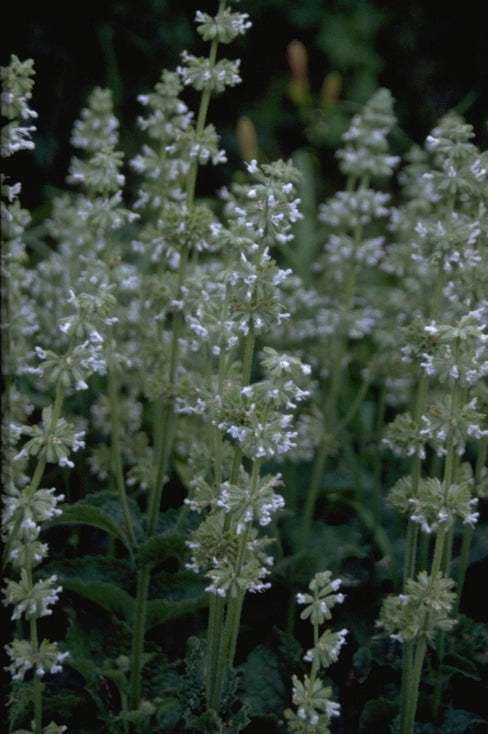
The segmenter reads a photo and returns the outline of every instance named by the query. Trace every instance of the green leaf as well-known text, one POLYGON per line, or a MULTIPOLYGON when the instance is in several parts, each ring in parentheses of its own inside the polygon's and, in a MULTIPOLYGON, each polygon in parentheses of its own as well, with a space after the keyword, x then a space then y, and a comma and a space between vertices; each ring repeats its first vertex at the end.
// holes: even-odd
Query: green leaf
POLYGON ((372 510, 362 503, 346 498, 345 503, 352 508, 368 530, 373 535, 375 544, 381 551, 384 557, 389 559, 391 577, 394 584, 398 583, 398 571, 395 566, 395 557, 390 540, 384 528, 378 523, 372 510))
POLYGON ((61 693, 44 696, 43 710, 45 714, 53 717, 60 721, 66 721, 73 713, 76 708, 86 705, 86 698, 80 694, 66 693, 61 692, 61 693))
POLYGON ((156 626, 178 618, 188 614, 193 614, 198 610, 208 605, 208 594, 201 592, 198 596, 177 600, 156 599, 149 601, 147 607, 146 628, 150 629, 156 626))
POLYGON ((50 562, 42 572, 48 573, 54 573, 58 578, 65 591, 70 591, 79 595, 98 605, 118 618, 127 621, 131 621, 133 616, 135 603, 133 596, 124 588, 132 578, 129 564, 127 560, 97 556, 85 556, 81 558, 50 562))
POLYGON ((440 669, 442 673, 449 676, 459 674, 473 680, 480 680, 480 674, 476 665, 473 661, 461 655, 448 655, 443 661, 440 669))
POLYGON ((80 524, 92 526, 109 534, 122 543, 126 548, 132 558, 132 546, 128 535, 116 514, 111 514, 104 508, 96 506, 86 499, 70 505, 63 506, 63 514, 49 522, 48 526, 61 525, 73 525, 80 524))
POLYGON ((353 657, 353 663, 356 676, 359 682, 362 683, 366 680, 370 672, 372 659, 371 649, 364 645, 357 649, 353 657))
POLYGON ((450 709, 446 714, 445 719, 439 731, 442 734, 463 734, 463 732, 469 731, 472 724, 474 723, 485 724, 488 722, 476 721, 476 716, 471 712, 461 709, 450 709))
POLYGON ((250 653, 245 663, 240 667, 241 677, 241 684, 244 691, 242 698, 249 708, 249 714, 253 717, 259 717, 268 716, 272 710, 278 717, 286 704, 287 689, 280 674, 280 663, 274 651, 266 645, 260 645, 250 653))
POLYGON ((358 734, 372 734, 378 731, 388 731, 389 725, 393 720, 398 711, 398 704, 389 699, 379 698, 367 702, 362 712, 359 723, 358 734))
POLYGON ((158 564, 171 557, 181 557, 186 551, 185 539, 184 536, 176 533, 169 533, 151 537, 139 546, 137 556, 137 565, 142 566, 149 564, 158 564))
POLYGON ((102 581, 87 581, 83 579, 74 577, 59 578, 63 588, 84 597, 94 603, 99 605, 108 612, 120 618, 129 621, 133 618, 135 602, 134 598, 128 593, 111 583, 102 581))

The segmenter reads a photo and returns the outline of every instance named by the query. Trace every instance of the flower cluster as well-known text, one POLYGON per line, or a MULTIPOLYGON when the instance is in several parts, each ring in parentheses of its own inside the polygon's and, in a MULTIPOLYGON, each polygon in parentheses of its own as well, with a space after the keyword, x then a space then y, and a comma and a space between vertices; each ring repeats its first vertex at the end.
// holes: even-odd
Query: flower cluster
POLYGON ((270 370, 269 378, 243 387, 238 392, 230 386, 217 402, 218 407, 214 420, 217 427, 239 443, 245 456, 255 459, 277 457, 285 454, 295 446, 296 431, 293 426, 293 411, 298 403, 309 397, 309 392, 303 389, 293 380, 294 372, 299 376, 310 373, 310 367, 301 363, 298 359, 278 354, 268 347, 267 352, 268 356, 261 364, 270 370))
MULTIPOLYGON (((11 662, 6 668, 14 681, 22 681, 33 672, 32 696, 36 710, 41 711, 39 680, 46 674, 58 674, 68 653, 61 650, 57 642, 37 639, 37 619, 52 614, 52 608, 58 601, 61 590, 55 575, 42 576, 41 564, 46 560, 49 550, 41 535, 45 523, 62 512, 58 506, 64 498, 55 488, 40 488, 46 462, 56 462, 63 466, 72 465, 68 458, 70 452, 83 446, 83 435, 60 417, 63 387, 58 387, 56 405, 44 408, 41 424, 31 423, 36 385, 32 385, 29 397, 19 389, 20 378, 37 377, 40 371, 27 363, 34 355, 29 342, 40 330, 34 306, 36 273, 26 267, 28 259, 23 237, 30 218, 19 204, 20 184, 6 185, 2 178, 2 223, 2 322, 8 325, 7 353, 2 355, 2 370, 6 379, 2 403, 7 408, 2 416, 2 477, 3 481, 2 540, 4 544, 4 565, 13 575, 4 579, 3 604, 11 608, 11 619, 16 622, 17 635, 4 647, 11 662), (12 284, 4 293, 4 268, 12 284), (22 434, 33 437, 19 448, 22 434), (30 457, 35 457, 35 471, 30 465, 30 457)), ((20 150, 35 147, 30 135, 36 128, 23 125, 19 120, 33 119, 37 114, 28 107, 32 87, 34 70, 32 61, 21 62, 12 55, 10 66, 1 69, 2 88, 2 114, 10 121, 2 130, 2 156, 8 156, 20 150)), ((39 356, 44 357, 45 351, 39 347, 39 356)))
POLYGON ((192 303, 189 297, 187 323, 192 336, 192 352, 203 352, 211 363, 217 361, 220 376, 217 384, 206 382, 197 390, 198 380, 195 375, 192 401, 178 402, 179 411, 199 413, 215 429, 222 463, 215 471, 220 478, 216 485, 199 475, 191 482, 192 493, 187 503, 196 510, 208 509, 211 514, 199 527, 190 544, 193 556, 191 568, 205 569, 212 582, 207 589, 221 595, 236 593, 236 589, 263 590, 272 560, 263 550, 270 539, 257 537, 255 528, 267 526, 275 513, 284 505, 283 498, 274 491, 281 481, 280 477, 259 477, 259 467, 262 460, 280 459, 295 447, 294 410, 309 394, 305 383, 311 371, 299 358, 265 347, 261 364, 262 378, 248 382, 255 338, 286 317, 280 302, 280 289, 291 271, 280 269, 270 254, 270 249, 277 241, 291 238, 291 226, 299 216, 292 180, 296 180, 296 172, 291 165, 281 162, 259 168, 253 160, 247 168, 254 181, 249 184, 237 184, 223 194, 227 221, 218 231, 219 245, 226 250, 229 264, 216 281, 212 270, 199 301, 192 303), (227 372, 238 349, 243 349, 243 374, 227 372), (250 475, 242 468, 235 474, 235 456, 243 456, 252 461, 253 470, 250 475), (220 529, 216 537, 226 547, 218 553, 213 550, 213 533, 217 524, 220 529), (229 476, 221 474, 228 469, 223 456, 229 456, 229 476), (233 461, 227 448, 229 440, 235 455, 233 461))
MULTIPOLYGON (((318 206, 317 251, 308 254, 309 268, 303 270, 297 261, 296 269, 301 275, 303 283, 311 282, 311 274, 316 277, 302 293, 293 283, 290 288, 291 302, 285 304, 293 314, 292 335, 295 328, 298 349, 305 338, 312 365, 317 367, 321 384, 327 386, 324 392, 328 395, 317 395, 316 404, 321 405, 335 399, 341 376, 348 363, 354 362, 357 353, 361 361, 360 369, 365 370, 363 344, 372 338, 377 339, 388 330, 385 324, 390 320, 384 299, 378 296, 377 276, 378 268, 386 258, 387 244, 382 223, 388 220, 391 211, 389 194, 378 189, 377 184, 387 180, 398 161, 388 153, 388 134, 395 121, 392 96, 384 90, 380 90, 367 102, 363 113, 354 117, 347 132, 343 135, 343 146, 338 153, 341 171, 347 176, 344 188, 318 206), (370 169, 370 165, 379 166, 377 170, 370 169), (336 383, 331 391, 331 382, 336 383)), ((289 338, 284 326, 279 334, 283 339, 289 338)), ((336 411, 329 406, 327 412, 331 415, 336 411)), ((309 237, 310 224, 304 236, 309 237)))
POLYGON ((5 158, 10 156, 21 150, 31 150, 35 147, 31 135, 37 129, 32 125, 24 125, 26 121, 37 118, 37 112, 29 107, 34 82, 33 78, 35 71, 32 59, 21 62, 17 56, 12 55, 8 66, 0 68, 0 80, 2 85, 1 100, 1 115, 9 121, 2 129, 1 136, 1 156, 5 158))
MULTIPOLYGON (((238 532, 228 523, 225 511, 209 514, 201 523, 188 543, 193 559, 186 567, 198 573, 203 573, 211 581, 206 588, 207 592, 223 597, 235 598, 242 593, 251 592, 261 592, 269 588, 270 584, 264 580, 269 574, 274 560, 265 550, 270 541, 265 537, 258 537, 258 530, 250 524, 251 517, 244 518, 238 502, 238 524, 245 521, 246 532, 238 532)), ((253 515, 255 502, 251 502, 253 515)), ((224 494, 224 501, 228 498, 224 494)), ((227 487, 223 490, 229 492, 227 487)))
POLYGON ((450 631, 457 621, 450 617, 456 596, 452 590, 454 583, 451 579, 439 574, 435 579, 422 570, 415 579, 406 579, 405 592, 397 596, 391 596, 386 599, 381 610, 380 623, 392 638, 401 642, 407 642, 424 637, 430 641, 434 640, 439 630, 450 631))
MULTIPOLYGON (((485 158, 471 141, 474 133, 456 114, 448 114, 427 139, 423 150, 414 149, 401 179, 406 199, 401 208, 393 211, 390 227, 394 239, 383 269, 400 277, 403 295, 393 303, 400 289, 393 291, 392 306, 397 312, 397 341, 402 344, 396 360, 399 375, 411 373, 404 404, 414 405, 410 411, 398 412, 384 432, 383 444, 399 456, 411 458, 411 472, 397 481, 386 498, 389 505, 406 516, 409 523, 403 593, 385 598, 380 615, 380 624, 393 639, 412 644, 404 645, 401 729, 411 731, 427 642, 436 644, 441 655, 442 633, 450 631, 456 622, 453 615, 456 597, 454 582, 440 571, 449 568, 452 536, 462 531, 465 550, 479 515, 476 509, 482 474, 471 467, 468 457, 479 441, 486 441, 486 398, 483 386, 487 375, 486 327, 488 275, 482 254, 486 246, 486 199, 488 178, 485 158), (429 551, 420 566, 417 545, 421 541, 429 551)), ((461 559, 457 591, 460 595, 465 568, 461 559)))
POLYGON ((348 175, 353 175, 361 178, 366 177, 389 176, 400 162, 399 157, 390 154, 387 137, 395 120, 391 110, 393 99, 388 89, 379 89, 366 104, 362 112, 354 116, 348 131, 342 136, 346 145, 337 152, 342 172, 348 175))
POLYGON ((336 632, 327 629, 319 635, 319 626, 332 617, 331 609, 344 601, 344 596, 339 590, 342 583, 340 579, 333 579, 330 571, 316 573, 309 585, 309 593, 298 593, 297 603, 306 605, 300 616, 303 619, 309 619, 314 629, 314 647, 307 651, 303 660, 312 664, 310 675, 305 675, 302 682, 295 674, 293 678, 293 702, 296 707, 296 712, 289 709, 284 712, 288 722, 288 731, 293 733, 306 732, 312 733, 317 732, 328 734, 331 719, 340 715, 340 705, 331 700, 332 690, 329 686, 325 686, 318 673, 337 661, 342 647, 345 643, 347 632, 346 628, 336 632))
POLYGON ((53 419, 53 412, 51 407, 46 407, 42 413, 42 422, 33 426, 25 425, 20 428, 20 432, 31 437, 23 446, 20 453, 22 457, 33 456, 48 463, 57 463, 61 466, 74 467, 73 462, 68 458, 71 451, 75 452, 84 447, 84 431, 76 431, 75 427, 63 418, 53 419))
POLYGON ((437 531, 440 524, 449 527, 453 527, 457 518, 462 519, 463 523, 475 526, 480 514, 474 510, 478 503, 478 497, 472 497, 473 479, 469 478, 452 485, 445 489, 442 482, 436 477, 421 480, 414 497, 412 490, 410 477, 402 477, 390 491, 388 498, 389 505, 399 511, 408 515, 411 520, 419 525, 424 533, 430 534, 437 531))
POLYGON ((234 583, 253 591, 264 589, 263 579, 267 576, 273 559, 260 551, 270 541, 256 538, 255 526, 267 527, 276 512, 284 506, 284 499, 274 491, 281 484, 281 476, 260 477, 256 470, 263 459, 283 456, 294 446, 293 411, 297 403, 309 394, 296 385, 293 379, 307 374, 310 370, 295 357, 280 355, 268 348, 262 364, 269 372, 269 378, 240 388, 229 383, 222 395, 209 402, 214 426, 234 443, 240 451, 254 462, 254 470, 250 476, 242 467, 237 481, 226 479, 216 486, 197 475, 191 482, 191 497, 185 501, 194 510, 201 512, 205 509, 212 514, 203 521, 189 544, 193 556, 190 567, 196 570, 206 569, 207 575, 213 580, 208 590, 223 595, 232 591, 234 583), (262 557, 263 565, 256 566, 255 560, 262 557), (219 553, 213 546, 218 541, 219 553), (216 522, 220 531, 215 535, 216 522))
POLYGON ((206 42, 217 40, 220 44, 229 44, 240 35, 244 35, 251 26, 248 14, 235 13, 231 12, 229 8, 221 7, 217 15, 213 17, 200 11, 196 12, 195 20, 197 24, 197 31, 206 42))

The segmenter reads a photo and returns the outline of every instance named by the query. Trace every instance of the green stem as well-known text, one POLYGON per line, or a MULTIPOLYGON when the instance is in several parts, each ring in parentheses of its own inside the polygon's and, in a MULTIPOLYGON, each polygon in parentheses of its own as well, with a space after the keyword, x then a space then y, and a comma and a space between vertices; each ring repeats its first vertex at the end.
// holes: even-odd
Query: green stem
MULTIPOLYGON (((376 450, 374 456, 373 474, 374 480, 373 492, 374 502, 374 520, 375 524, 374 528, 375 532, 381 524, 382 508, 382 493, 381 484, 382 462, 381 452, 376 450)), ((382 428, 385 424, 386 407, 386 400, 385 389, 383 388, 380 393, 380 396, 377 407, 375 432, 377 437, 381 435, 382 428)))
POLYGON ((129 508, 122 463, 122 453, 119 434, 119 413, 118 404, 117 383, 112 361, 112 331, 110 328, 107 337, 109 344, 107 351, 107 360, 108 364, 107 377, 110 408, 111 434, 111 447, 112 463, 119 499, 124 517, 125 527, 131 542, 134 546, 136 541, 133 528, 131 514, 129 508))
POLYGON ((417 550, 418 530, 418 524, 412 521, 409 521, 407 527, 405 554, 404 563, 404 581, 408 578, 414 578, 415 574, 417 550))
MULTIPOLYGON (((235 597, 231 597, 227 602, 227 607, 225 611, 225 621, 222 629, 222 624, 220 624, 217 632, 217 638, 221 644, 216 645, 214 640, 214 648, 217 647, 218 651, 214 650, 210 651, 212 656, 212 677, 208 676, 208 681, 210 685, 207 698, 209 707, 217 711, 219 710, 222 692, 225 670, 228 663, 232 664, 240 625, 240 618, 245 594, 245 590, 238 590, 235 597)), ((220 609, 223 614, 225 605, 225 599, 221 598, 223 603, 220 609)), ((215 619, 215 626, 217 626, 217 619, 215 619)), ((222 613, 219 618, 222 619, 223 615, 222 613)))
MULTIPOLYGON (((212 648, 209 648, 209 672, 208 681, 209 685, 207 697, 210 708, 217 710, 219 706, 226 666, 233 663, 235 655, 240 626, 240 621, 246 590, 240 588, 229 597, 225 609, 225 601, 222 597, 222 605, 214 602, 210 610, 209 626, 212 630, 212 648)), ((235 577, 240 578, 243 567, 250 528, 248 523, 240 536, 235 569, 235 577)), ((250 491, 251 497, 256 493, 260 474, 261 460, 254 460, 252 472, 250 491)), ((236 481, 235 477, 230 481, 236 481)))
MULTIPOLYGON (((34 722, 34 728, 35 734, 42 734, 42 715, 43 711, 42 692, 42 684, 41 679, 34 671, 33 682, 33 700, 34 722)), ((38 640, 37 619, 32 617, 29 621, 29 632, 32 649, 36 651, 38 650, 38 640)), ((33 582, 31 569, 26 569, 29 581, 29 585, 32 589, 33 582)))
POLYGON ((338 436, 347 426, 353 418, 364 399, 365 396, 375 376, 373 370, 370 370, 367 378, 363 380, 355 396, 346 413, 337 424, 336 431, 338 436))
POLYGON ((432 562, 431 573, 432 583, 434 583, 441 572, 443 557, 445 546, 445 542, 447 535, 447 531, 445 527, 441 526, 438 531, 436 537, 434 549, 434 553, 432 562))
POLYGON ((148 564, 138 571, 136 601, 133 630, 131 669, 131 708, 136 710, 139 706, 141 698, 143 657, 147 606, 147 601, 151 569, 148 564))
POLYGON ((217 673, 222 642, 222 630, 225 607, 225 601, 224 597, 215 594, 211 594, 209 606, 209 616, 207 632, 206 678, 207 707, 217 710, 220 698, 220 687, 218 686, 217 673), (217 697, 217 689, 219 693, 217 697))
POLYGON ((406 686, 406 705, 404 711, 404 717, 400 724, 400 734, 413 734, 417 707, 419 688, 421 676, 427 645, 427 638, 423 634, 416 643, 412 667, 410 672, 411 674, 406 686))
POLYGON ((414 647, 414 641, 405 641, 403 645, 402 658, 402 681, 400 703, 400 731, 403 734, 402 724, 406 721, 410 703, 410 698, 411 692, 409 687, 412 680, 412 674, 414 647))
MULTIPOLYGON (((442 536, 442 554, 439 550, 440 560, 437 556, 437 541, 432 569, 432 576, 433 580, 441 573, 448 576, 450 568, 452 555, 453 535, 453 525, 439 531, 436 541, 442 536)), ((445 676, 442 672, 442 663, 445 655, 446 633, 440 630, 436 642, 436 650, 439 666, 435 682, 432 700, 433 721, 437 721, 445 682, 445 676)), ((458 462, 459 458, 454 446, 452 430, 448 436, 443 480, 445 500, 447 500, 449 489, 455 480, 458 462)), ((457 406, 462 396, 457 381, 451 389, 451 416, 453 420, 457 412, 457 406)), ((457 595, 459 599, 460 590, 457 595)))
POLYGON ((298 550, 303 551, 306 546, 314 513, 321 480, 329 452, 329 447, 323 442, 317 453, 314 461, 312 475, 306 497, 304 510, 301 522, 298 550))

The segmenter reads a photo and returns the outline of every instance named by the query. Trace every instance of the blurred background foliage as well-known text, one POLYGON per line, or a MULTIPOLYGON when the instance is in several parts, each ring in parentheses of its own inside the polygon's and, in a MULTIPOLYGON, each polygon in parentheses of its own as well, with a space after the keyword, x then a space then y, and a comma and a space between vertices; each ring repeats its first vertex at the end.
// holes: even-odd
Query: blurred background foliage
MULTIPOLYGON (((405 149, 413 141, 421 143, 442 114, 455 107, 474 126, 479 146, 486 147, 488 103, 488 55, 482 5, 474 0, 452 5, 436 0, 407 0, 398 4, 383 0, 255 0, 240 3, 240 10, 249 13, 254 25, 245 38, 230 48, 231 55, 241 58, 242 84, 214 101, 211 114, 229 154, 229 165, 218 172, 218 179, 203 183, 218 185, 234 170, 243 154, 236 135, 239 118, 248 117, 256 128, 261 158, 287 157, 298 148, 306 145, 318 152, 324 189, 335 187, 333 151, 349 117, 380 85, 388 87, 395 98, 399 122, 397 145, 405 149), (293 40, 302 43, 307 53, 307 80, 297 88, 290 87, 290 59, 287 50, 293 40)), ((34 58, 37 74, 32 106, 39 114, 34 165, 29 154, 16 155, 16 180, 23 180, 23 205, 34 208, 46 200, 49 189, 63 186, 71 151, 69 140, 71 129, 93 86, 109 86, 114 94, 116 112, 121 122, 121 141, 129 159, 139 146, 135 119, 140 110, 136 95, 149 90, 158 80, 162 67, 175 68, 183 48, 200 53, 193 22, 196 9, 213 12, 217 2, 204 3, 200 0, 86 0, 82 3, 32 2, 11 4, 2 19, 1 65, 7 65, 11 54, 34 58), (23 158, 26 176, 20 170, 23 158)))

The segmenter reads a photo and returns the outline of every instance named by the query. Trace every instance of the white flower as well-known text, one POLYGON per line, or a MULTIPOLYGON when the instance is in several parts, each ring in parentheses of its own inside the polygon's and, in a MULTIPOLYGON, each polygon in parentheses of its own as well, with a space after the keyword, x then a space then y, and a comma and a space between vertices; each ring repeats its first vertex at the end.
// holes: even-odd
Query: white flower
POLYGON ((247 163, 246 166, 249 173, 253 174, 257 173, 258 169, 258 165, 256 160, 254 159, 247 163))

